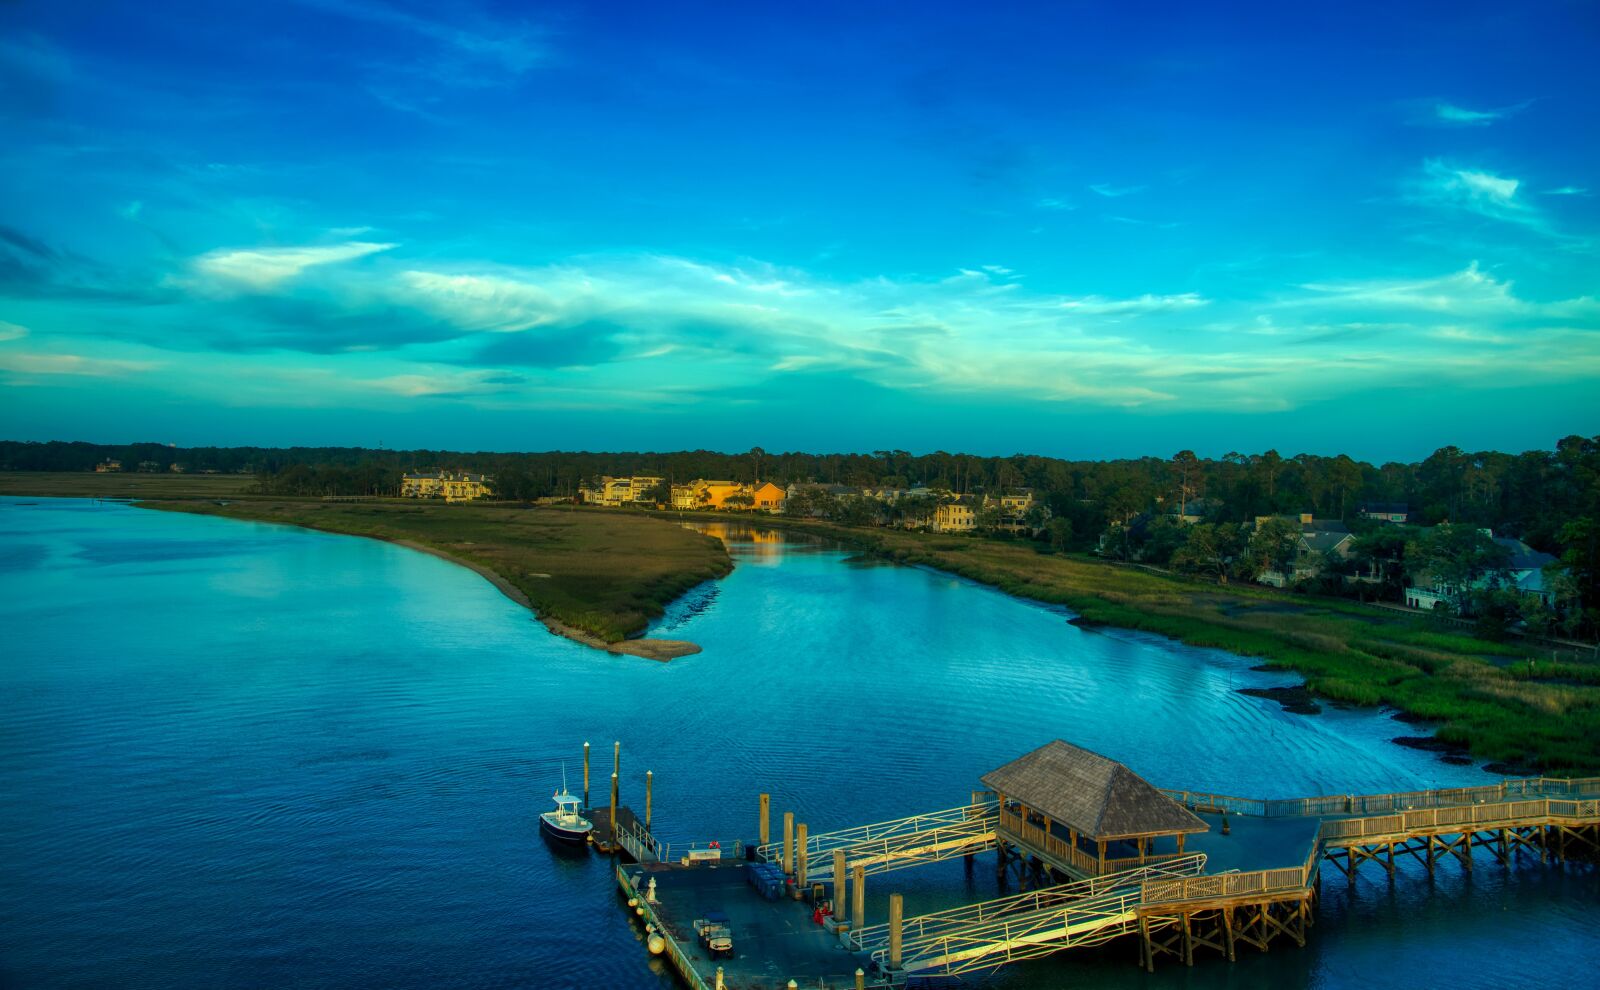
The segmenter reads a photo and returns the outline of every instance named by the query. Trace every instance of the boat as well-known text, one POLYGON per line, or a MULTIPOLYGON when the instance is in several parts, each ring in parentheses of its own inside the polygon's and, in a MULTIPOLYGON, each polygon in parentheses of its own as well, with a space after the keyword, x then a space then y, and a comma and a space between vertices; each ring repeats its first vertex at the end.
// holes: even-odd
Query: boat
POLYGON ((581 815, 581 800, 567 792, 564 779, 562 789, 553 795, 555 809, 540 814, 540 828, 545 835, 559 842, 582 845, 587 843, 593 828, 592 823, 581 815))

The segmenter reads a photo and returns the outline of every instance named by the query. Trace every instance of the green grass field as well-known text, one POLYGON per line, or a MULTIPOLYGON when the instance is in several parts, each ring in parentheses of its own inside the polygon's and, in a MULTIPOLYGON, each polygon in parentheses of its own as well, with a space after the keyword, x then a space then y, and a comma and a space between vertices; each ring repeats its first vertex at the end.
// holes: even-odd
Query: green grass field
POLYGON ((255 499, 221 505, 208 501, 147 502, 153 508, 302 526, 321 530, 419 544, 492 571, 524 594, 539 614, 611 643, 642 632, 663 606, 701 582, 725 575, 733 566, 721 541, 643 516, 586 512, 560 507, 529 508, 492 505, 448 505, 440 502, 394 501, 351 503, 255 499))
POLYGON ((256 480, 253 475, 227 475, 64 472, 0 472, 0 496, 90 497, 107 498, 232 498, 243 494, 256 480))
POLYGON ((902 562, 938 568, 1033 600, 1066 605, 1088 622, 1159 633, 1192 644, 1262 658, 1268 665, 1303 673, 1310 691, 1334 701, 1363 705, 1390 705, 1441 724, 1436 735, 1510 771, 1539 770, 1553 774, 1600 773, 1600 665, 1570 658, 1554 663, 1547 651, 1533 651, 1519 644, 1489 642, 1425 619, 1343 600, 1297 596, 1264 588, 1218 585, 1079 556, 1044 553, 1027 543, 757 518, 750 521, 827 535, 902 562))

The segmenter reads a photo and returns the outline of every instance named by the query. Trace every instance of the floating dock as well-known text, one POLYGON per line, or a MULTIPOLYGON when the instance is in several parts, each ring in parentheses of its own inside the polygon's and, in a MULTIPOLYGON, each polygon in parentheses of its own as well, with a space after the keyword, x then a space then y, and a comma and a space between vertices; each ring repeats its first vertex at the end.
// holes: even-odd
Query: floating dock
POLYGON ((1432 873, 1450 859, 1471 871, 1476 850, 1487 850, 1501 866, 1600 855, 1600 779, 1520 778, 1482 787, 1268 800, 1156 788, 1119 763, 1058 740, 987 775, 967 803, 946 810, 813 834, 786 811, 781 840, 770 836, 770 799, 760 795, 757 843, 667 844, 619 805, 616 831, 609 830, 611 807, 597 810, 596 827, 606 821, 608 846, 622 853, 614 872, 621 896, 648 931, 648 941, 694 990, 880 987, 941 983, 1015 962, 1125 938, 1137 945, 1137 963, 1150 971, 1165 957, 1192 966, 1202 949, 1235 960, 1240 946, 1264 950, 1282 938, 1304 946, 1314 915, 1325 861, 1352 879, 1363 865, 1376 863, 1393 877, 1396 863, 1410 855, 1432 873), (1015 881, 1015 893, 935 912, 907 917, 901 895, 890 893, 887 919, 866 916, 867 879, 957 856, 967 859, 993 850, 1003 886, 1015 881), (731 953, 700 934, 712 925, 732 941, 731 953))

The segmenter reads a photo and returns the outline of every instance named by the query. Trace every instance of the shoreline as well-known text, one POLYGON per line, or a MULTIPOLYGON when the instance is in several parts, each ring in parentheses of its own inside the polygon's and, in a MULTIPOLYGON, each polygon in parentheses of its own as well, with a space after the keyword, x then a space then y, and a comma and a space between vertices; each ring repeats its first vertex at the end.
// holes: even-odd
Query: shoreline
MULTIPOLYGON (((613 643, 541 614, 524 592, 491 568, 413 540, 378 537, 368 537, 431 555, 475 572, 513 601, 529 610, 553 634, 608 653, 634 656, 664 662, 702 652, 702 648, 691 641, 647 638, 627 639, 613 643)), ((347 535, 333 530, 317 530, 347 535)))
MULTIPOLYGON (((860 532, 831 523, 740 514, 734 517, 676 511, 650 514, 679 520, 736 521, 756 529, 807 533, 895 563, 932 568, 1030 602, 1063 606, 1078 614, 1068 622, 1080 628, 1109 627, 1150 634, 1193 646, 1266 659, 1265 668, 1300 675, 1301 684, 1263 696, 1296 714, 1308 715, 1323 702, 1367 708, 1391 707, 1428 724, 1487 773, 1502 775, 1512 769, 1551 776, 1581 774, 1600 765, 1594 746, 1573 745, 1526 718, 1527 698, 1542 685, 1508 679, 1484 654, 1528 657, 1528 647, 1470 639, 1453 630, 1439 631, 1400 621, 1394 615, 1366 616, 1367 607, 1357 603, 1287 596, 1261 589, 1206 585, 1174 575, 1155 575, 1061 555, 1059 564, 1041 563, 1056 555, 1023 556, 1008 542, 890 532, 860 532), (1486 709, 1475 690, 1437 690, 1455 683, 1434 675, 1458 663, 1471 673, 1482 663, 1499 691, 1486 709), (1219 607, 1220 598, 1239 599, 1237 612, 1219 607), (1287 613, 1269 606, 1284 600, 1294 607, 1287 613)), ((1567 731, 1583 737, 1588 715, 1578 709, 1560 712, 1567 731)))
MULTIPOLYGON (((445 550, 409 539, 359 533, 295 522, 236 517, 207 513, 214 517, 285 526, 336 535, 375 540, 433 556, 476 573, 512 601, 528 610, 551 634, 606 653, 639 657, 664 663, 703 652, 699 645, 686 640, 635 638, 610 642, 541 613, 524 592, 491 567, 460 557, 445 550)), ((186 511, 181 503, 164 505, 152 500, 130 500, 132 506, 159 511, 186 511)))

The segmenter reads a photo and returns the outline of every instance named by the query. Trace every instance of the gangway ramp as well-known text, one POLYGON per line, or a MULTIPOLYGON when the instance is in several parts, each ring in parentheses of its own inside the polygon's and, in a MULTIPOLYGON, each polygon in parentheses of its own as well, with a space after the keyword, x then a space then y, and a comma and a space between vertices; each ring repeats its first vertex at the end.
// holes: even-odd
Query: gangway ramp
MULTIPOLYGON (((1069 948, 1094 945, 1137 930, 1145 883, 1197 877, 1205 871, 1205 855, 1193 856, 906 919, 902 925, 901 961, 893 971, 902 976, 921 974, 957 975, 1047 955, 1069 948)), ((870 953, 880 967, 889 967, 890 925, 874 925, 848 935, 853 949, 870 953)))
MULTIPOLYGON (((920 864, 978 853, 994 847, 999 819, 998 803, 991 797, 954 808, 887 821, 809 835, 804 845, 807 882, 832 882, 834 851, 844 851, 848 870, 861 866, 867 876, 920 864)), ((776 862, 784 854, 781 840, 757 847, 757 859, 776 862)))

